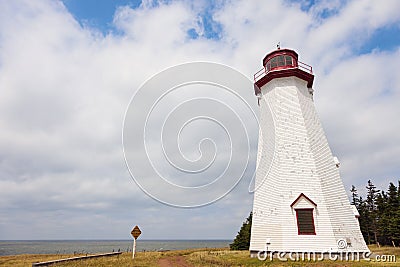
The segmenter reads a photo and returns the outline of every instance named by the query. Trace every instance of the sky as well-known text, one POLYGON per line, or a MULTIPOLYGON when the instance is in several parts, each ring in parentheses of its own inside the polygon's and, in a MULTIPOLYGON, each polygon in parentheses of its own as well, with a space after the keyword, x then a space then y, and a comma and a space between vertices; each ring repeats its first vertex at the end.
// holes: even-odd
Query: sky
MULTIPOLYGON (((165 204, 146 194, 132 178, 126 165, 123 151, 122 136, 125 114, 132 98, 151 77, 170 67, 189 62, 213 62, 229 66, 249 79, 262 67, 262 58, 280 42, 281 47, 297 50, 301 61, 313 66, 314 75, 314 102, 333 153, 341 162, 340 172, 346 189, 356 186, 363 195, 368 178, 380 189, 386 190, 390 181, 396 183, 400 177, 400 119, 400 74, 400 1, 388 0, 383 4, 373 0, 269 1, 204 1, 46 0, 0 0, 0 239, 129 239, 131 228, 140 225, 143 239, 233 239, 252 208, 252 194, 247 190, 254 170, 258 129, 249 125, 249 166, 234 188, 217 201, 198 207, 181 208, 165 204)), ((219 151, 210 177, 221 171, 228 154, 227 135, 212 123, 195 121, 190 129, 180 131, 183 152, 190 161, 211 151, 219 151), (215 142, 202 142, 209 133, 215 142), (215 150, 220 143, 222 148, 215 150)), ((220 101, 197 103, 196 109, 225 114, 216 104, 223 99, 223 92, 213 92, 212 88, 194 86, 192 91, 172 94, 150 120, 160 122, 173 106, 188 99, 211 96, 220 101)), ((149 128, 148 146, 156 163, 162 161, 155 140, 159 135, 159 125, 149 128)), ((256 100, 251 89, 239 92, 244 98, 256 100)), ((173 179, 174 173, 161 164, 160 169, 173 179)), ((143 125, 130 120, 129 126, 142 129, 143 125)), ((230 96, 226 96, 225 102, 238 103, 230 96)), ((133 105, 140 115, 141 102, 133 105)), ((165 140, 166 148, 177 140, 165 140)), ((190 194, 176 198, 192 200, 190 194)), ((236 120, 228 118, 229 125, 236 120)))

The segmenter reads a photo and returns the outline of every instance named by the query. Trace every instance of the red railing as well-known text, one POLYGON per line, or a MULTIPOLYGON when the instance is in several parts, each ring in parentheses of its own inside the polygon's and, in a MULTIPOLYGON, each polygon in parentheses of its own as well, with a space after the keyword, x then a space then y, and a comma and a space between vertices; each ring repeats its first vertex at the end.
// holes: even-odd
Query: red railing
POLYGON ((284 66, 279 68, 275 68, 271 70, 267 71, 268 70, 264 67, 258 71, 254 74, 254 80, 255 82, 259 80, 270 72, 277 71, 284 69, 300 69, 307 72, 311 74, 313 74, 312 66, 309 65, 302 62, 298 61, 298 66, 284 66))

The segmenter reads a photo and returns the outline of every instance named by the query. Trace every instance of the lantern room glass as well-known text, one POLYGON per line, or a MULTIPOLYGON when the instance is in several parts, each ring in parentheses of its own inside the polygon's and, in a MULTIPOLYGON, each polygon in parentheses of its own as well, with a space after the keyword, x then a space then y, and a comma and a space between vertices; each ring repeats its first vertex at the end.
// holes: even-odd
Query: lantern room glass
POLYGON ((272 58, 267 62, 266 67, 267 72, 276 68, 281 68, 287 66, 294 66, 294 61, 292 56, 288 55, 279 55, 272 58))

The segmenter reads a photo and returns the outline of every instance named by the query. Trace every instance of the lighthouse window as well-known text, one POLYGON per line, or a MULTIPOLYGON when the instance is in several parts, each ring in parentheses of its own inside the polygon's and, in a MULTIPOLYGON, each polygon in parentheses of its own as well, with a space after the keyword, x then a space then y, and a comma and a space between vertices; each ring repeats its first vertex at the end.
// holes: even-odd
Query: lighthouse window
POLYGON ((269 71, 272 69, 279 67, 288 66, 293 66, 294 64, 294 62, 292 56, 286 55, 278 55, 280 56, 276 56, 269 60, 266 65, 266 70, 269 71))
POLYGON ((286 64, 284 65, 293 65, 292 57, 290 56, 285 56, 286 64))
POLYGON ((278 65, 279 66, 284 66, 285 65, 284 60, 284 56, 279 56, 277 57, 278 65))
POLYGON ((298 230, 298 234, 301 235, 316 235, 315 230, 313 214, 313 209, 311 208, 309 209, 295 209, 296 213, 298 230))
POLYGON ((274 68, 278 66, 277 61, 277 57, 273 57, 275 58, 272 58, 270 62, 271 62, 271 68, 274 68))

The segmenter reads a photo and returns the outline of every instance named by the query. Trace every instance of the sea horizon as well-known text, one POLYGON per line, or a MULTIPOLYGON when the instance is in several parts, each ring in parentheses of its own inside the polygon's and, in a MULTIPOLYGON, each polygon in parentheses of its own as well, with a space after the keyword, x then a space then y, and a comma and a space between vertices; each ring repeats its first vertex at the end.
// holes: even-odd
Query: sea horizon
MULTIPOLYGON (((127 238, 125 239, 0 239, 0 242, 5 241, 131 241, 134 239, 132 238, 127 238)), ((233 241, 233 239, 150 239, 143 239, 139 238, 136 240, 151 241, 233 241)))
MULTIPOLYGON (((0 240, 0 256, 28 254, 90 254, 111 252, 115 251, 130 252, 132 249, 133 238, 131 239, 62 239, 58 240, 54 239, 40 240, 0 240)), ((232 240, 222 239, 174 239, 139 239, 137 241, 136 251, 160 251, 177 250, 201 248, 221 248, 228 247, 232 240)))

